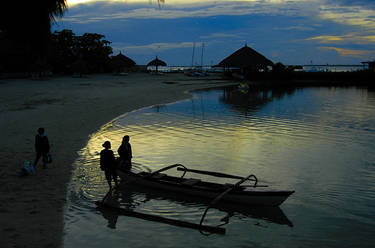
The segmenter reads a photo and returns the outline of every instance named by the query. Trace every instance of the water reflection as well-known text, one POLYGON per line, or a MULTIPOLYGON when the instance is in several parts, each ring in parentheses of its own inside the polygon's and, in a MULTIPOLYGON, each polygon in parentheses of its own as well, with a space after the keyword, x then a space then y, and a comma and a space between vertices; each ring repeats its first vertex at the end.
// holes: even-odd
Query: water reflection
MULTIPOLYGON (((284 91, 263 91, 242 93, 227 89, 196 92, 193 98, 185 101, 148 108, 125 114, 92 135, 87 145, 80 153, 71 187, 70 204, 66 216, 66 247, 77 247, 81 246, 103 247, 112 239, 118 246, 141 247, 184 247, 180 241, 184 240, 192 246, 213 247, 245 247, 250 244, 255 247, 277 247, 280 243, 288 247, 358 247, 372 247, 375 241, 373 234, 375 226, 375 97, 372 90, 352 88, 307 88, 284 91), (117 216, 110 212, 102 213, 96 209, 93 202, 101 200, 107 192, 108 187, 98 161, 101 144, 106 140, 110 140, 115 151, 121 143, 122 136, 130 134, 134 160, 142 170, 153 171, 170 164, 181 163, 192 169, 206 170, 238 175, 255 174, 258 178, 277 189, 291 189, 297 191, 279 209, 268 211, 253 209, 231 209, 225 206, 210 210, 205 225, 216 225, 224 223, 229 218, 229 222, 225 226, 228 231, 226 236, 213 239, 204 237, 194 230, 173 227, 163 224, 152 223, 121 215, 117 216), (151 238, 139 240, 140 234, 151 238)), ((198 223, 207 204, 193 200, 162 195, 158 192, 144 192, 142 188, 125 187, 119 194, 118 204, 122 208, 163 217, 198 223)), ((221 183, 233 183, 222 179, 217 179, 221 183)), ((202 176, 204 180, 212 179, 202 176)))
POLYGON ((297 88, 273 89, 251 90, 247 89, 245 90, 230 88, 224 88, 223 91, 222 97, 219 97, 221 101, 226 104, 230 107, 246 115, 254 112, 268 103, 274 100, 277 100, 282 98, 286 95, 292 96, 296 89, 297 88))
MULTIPOLYGON (((193 208, 200 209, 206 209, 211 201, 208 198, 206 201, 201 198, 188 197, 164 191, 155 190, 148 188, 146 189, 139 186, 122 183, 115 191, 109 191, 101 201, 100 201, 98 209, 106 220, 108 221, 107 227, 112 228, 116 228, 116 224, 119 216, 123 215, 128 216, 132 216, 132 212, 136 210, 140 205, 152 200, 169 202, 169 204, 178 205, 185 209, 193 208), (101 202, 102 202, 111 207, 111 208, 102 207, 101 202)), ((257 219, 266 221, 271 223, 293 227, 293 224, 279 207, 247 207, 221 202, 211 207, 216 211, 215 216, 219 211, 221 212, 220 223, 217 223, 217 226, 222 226, 229 223, 231 217, 239 218, 244 222, 247 218, 255 220, 257 219)), ((200 219, 194 218, 195 219, 188 218, 191 221, 197 222, 200 219)), ((141 215, 147 219, 149 212, 141 215)), ((261 225, 258 220, 255 225, 261 225)), ((155 218, 150 218, 151 221, 155 221, 155 218)), ((200 214, 204 214, 202 210, 200 214)), ((159 214, 156 210, 156 214, 159 214)))

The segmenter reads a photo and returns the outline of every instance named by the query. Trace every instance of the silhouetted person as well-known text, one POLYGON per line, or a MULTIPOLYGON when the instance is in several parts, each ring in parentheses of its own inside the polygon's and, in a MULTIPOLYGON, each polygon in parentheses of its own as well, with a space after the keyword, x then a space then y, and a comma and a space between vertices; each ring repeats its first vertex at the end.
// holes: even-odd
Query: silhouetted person
POLYGON ((111 182, 113 177, 116 187, 118 186, 117 176, 116 169, 116 162, 114 154, 112 150, 110 150, 111 148, 111 144, 109 141, 105 141, 103 145, 102 146, 106 149, 103 149, 100 153, 100 168, 105 172, 105 176, 107 180, 110 190, 112 190, 112 186, 111 182))
POLYGON ((126 134, 123 138, 122 143, 118 149, 118 153, 120 157, 119 165, 123 168, 127 170, 130 170, 132 165, 131 161, 132 159, 132 150, 130 142, 129 144, 130 137, 127 135, 126 134))
POLYGON ((36 169, 36 166, 40 158, 41 157, 42 157, 43 167, 45 170, 48 158, 48 154, 50 149, 49 140, 48 142, 48 137, 46 136, 44 128, 39 128, 37 132, 38 132, 35 138, 35 145, 36 157, 34 162, 34 166, 36 169))

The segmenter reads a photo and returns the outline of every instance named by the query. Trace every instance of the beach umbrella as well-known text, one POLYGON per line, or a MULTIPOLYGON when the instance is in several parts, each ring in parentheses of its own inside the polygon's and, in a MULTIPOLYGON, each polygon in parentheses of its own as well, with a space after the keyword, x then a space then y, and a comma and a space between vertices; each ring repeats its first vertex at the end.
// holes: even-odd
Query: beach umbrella
POLYGON ((264 56, 246 45, 245 46, 235 52, 221 61, 217 66, 227 68, 231 67, 246 68, 254 70, 265 69, 269 66, 273 66, 273 62, 264 56))
POLYGON ((157 55, 156 58, 148 63, 147 66, 155 66, 156 68, 156 72, 158 72, 158 66, 167 66, 167 64, 163 61, 159 59, 158 59, 157 55))

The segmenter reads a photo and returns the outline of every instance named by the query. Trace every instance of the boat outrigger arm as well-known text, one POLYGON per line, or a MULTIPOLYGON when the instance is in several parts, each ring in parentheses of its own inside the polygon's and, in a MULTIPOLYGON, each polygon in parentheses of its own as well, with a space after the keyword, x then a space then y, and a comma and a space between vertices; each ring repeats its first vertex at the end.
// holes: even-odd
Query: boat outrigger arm
POLYGON ((240 184, 248 180, 249 181, 254 181, 254 183, 253 187, 268 187, 265 185, 257 185, 258 181, 258 180, 255 175, 252 174, 245 178, 243 177, 228 174, 216 172, 200 170, 190 169, 186 168, 184 165, 180 164, 174 164, 160 169, 147 175, 147 177, 152 177, 157 174, 164 171, 177 167, 178 172, 179 171, 184 171, 184 172, 181 177, 183 179, 187 172, 190 172, 199 174, 210 175, 210 176, 228 178, 235 179, 239 179, 243 180, 240 184))
POLYGON ((211 201, 205 210, 201 218, 200 222, 200 226, 203 226, 203 222, 206 215, 209 209, 212 207, 218 202, 227 194, 233 190, 237 187, 238 187, 244 182, 251 179, 254 179, 255 181, 254 187, 256 187, 257 182, 258 180, 256 176, 252 174, 250 174, 250 175, 244 178, 243 178, 235 184, 220 194, 211 201))
MULTIPOLYGON (((239 186, 246 181, 253 181, 254 183, 252 187, 257 187, 258 180, 256 176, 253 174, 251 174, 246 177, 241 177, 222 173, 199 170, 189 169, 184 166, 185 165, 179 164, 175 164, 168 166, 158 170, 148 175, 147 176, 147 177, 151 177, 161 172, 177 167, 177 170, 181 171, 185 171, 184 172, 181 177, 182 178, 184 177, 187 172, 191 172, 201 174, 214 176, 218 177, 222 177, 236 179, 241 179, 237 183, 232 185, 223 192, 216 196, 209 204, 205 210, 201 218, 200 223, 199 225, 203 227, 203 222, 207 213, 209 209, 215 205, 218 202, 227 194, 239 186)), ((259 187, 268 187, 265 185, 263 185, 259 187)))

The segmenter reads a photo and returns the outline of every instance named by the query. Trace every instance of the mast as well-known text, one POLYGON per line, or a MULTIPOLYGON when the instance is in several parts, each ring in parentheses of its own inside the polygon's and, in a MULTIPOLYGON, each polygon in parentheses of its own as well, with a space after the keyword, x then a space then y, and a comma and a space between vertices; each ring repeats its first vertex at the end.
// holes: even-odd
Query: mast
POLYGON ((204 48, 204 44, 202 41, 202 46, 201 59, 201 69, 203 72, 203 56, 204 48))
POLYGON ((192 64, 191 69, 193 69, 194 65, 194 60, 195 46, 195 41, 193 44, 192 60, 192 64))

